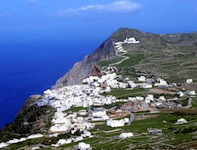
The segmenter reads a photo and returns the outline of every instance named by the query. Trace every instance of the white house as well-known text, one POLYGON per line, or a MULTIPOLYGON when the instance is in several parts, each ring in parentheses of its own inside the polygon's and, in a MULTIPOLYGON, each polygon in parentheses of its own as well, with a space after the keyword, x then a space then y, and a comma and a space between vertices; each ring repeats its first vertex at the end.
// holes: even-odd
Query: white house
POLYGON ((124 41, 124 43, 133 44, 137 44, 141 42, 139 41, 138 41, 133 37, 129 38, 126 38, 124 41))
POLYGON ((87 131, 89 130, 84 130, 82 136, 85 137, 90 137, 91 136, 91 132, 87 131))
POLYGON ((66 140, 67 139, 59 139, 57 143, 58 147, 59 146, 63 145, 67 143, 66 140))
POLYGON ((175 124, 184 124, 188 122, 188 120, 187 122, 184 118, 180 118, 180 120, 179 118, 175 124))
POLYGON ((98 107, 100 108, 94 108, 91 112, 92 117, 92 121, 102 120, 106 120, 109 119, 109 118, 106 113, 106 109, 102 107, 98 107))
POLYGON ((136 99, 136 97, 128 97, 128 100, 131 101, 135 101, 136 99))
POLYGON ((121 133, 119 137, 122 139, 129 138, 129 137, 133 137, 134 136, 133 133, 129 132, 127 133, 121 133))
POLYGON ((76 142, 79 141, 83 140, 83 137, 81 136, 77 136, 79 137, 76 137, 74 141, 76 142))
POLYGON ((118 85, 119 83, 119 88, 123 88, 124 89, 128 87, 128 84, 127 83, 119 82, 118 85))
POLYGON ((157 81, 159 81, 155 83, 154 86, 168 86, 168 84, 164 79, 158 78, 157 81))
POLYGON ((190 84, 193 83, 193 79, 188 79, 187 78, 186 83, 190 84))
POLYGON ((154 96, 151 94, 147 95, 145 98, 145 102, 147 103, 151 103, 149 102, 154 101, 154 96))
POLYGON ((137 86, 133 81, 129 81, 127 82, 130 88, 135 88, 137 86))
POLYGON ((196 95, 196 92, 194 91, 188 91, 188 94, 192 96, 196 95))
POLYGON ((79 110, 78 114, 83 116, 86 115, 87 115, 87 111, 83 109, 81 110, 79 110))
POLYGON ((139 86, 140 88, 149 89, 147 88, 152 88, 152 84, 146 83, 139 83, 135 85, 139 86))
POLYGON ((162 101, 165 101, 167 99, 163 96, 160 96, 158 99, 162 101))
POLYGON ((136 96, 136 100, 142 101, 143 99, 144 101, 144 97, 140 96, 136 96))
POLYGON ((107 86, 104 91, 106 92, 110 92, 111 90, 110 86, 107 86))
POLYGON ((146 77, 144 76, 140 76, 139 78, 138 76, 138 81, 143 82, 147 81, 146 80, 146 77))
POLYGON ((125 123, 129 123, 128 122, 127 118, 126 120, 124 119, 119 120, 115 120, 109 119, 108 121, 107 119, 106 125, 112 127, 121 127, 125 125, 125 123))
POLYGON ((184 95, 185 94, 181 91, 180 91, 176 93, 180 96, 178 97, 183 97, 184 95))
POLYGON ((90 144, 87 144, 83 142, 81 142, 77 145, 77 149, 80 150, 91 150, 91 148, 90 144))
POLYGON ((125 123, 129 123, 129 118, 124 118, 125 123))

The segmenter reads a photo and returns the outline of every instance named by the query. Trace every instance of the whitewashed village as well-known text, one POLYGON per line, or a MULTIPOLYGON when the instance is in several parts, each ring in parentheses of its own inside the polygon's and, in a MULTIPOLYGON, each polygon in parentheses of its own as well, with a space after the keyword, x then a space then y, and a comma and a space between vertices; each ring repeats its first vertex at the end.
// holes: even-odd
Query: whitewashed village
MULTIPOLYGON (((27 140, 39 138, 46 136, 49 137, 56 137, 59 135, 66 133, 71 133, 71 137, 67 139, 59 139, 57 143, 50 144, 52 147, 57 148, 63 145, 78 142, 75 147, 76 149, 85 150, 92 149, 93 145, 82 141, 85 139, 92 138, 97 135, 90 131, 95 128, 101 122, 110 128, 112 132, 122 127, 127 126, 139 119, 144 119, 143 111, 149 114, 159 113, 159 109, 169 109, 190 108, 192 104, 192 99, 197 96, 195 90, 189 90, 183 87, 178 87, 177 83, 169 83, 161 78, 151 78, 144 76, 140 76, 134 79, 124 78, 118 74, 118 69, 114 66, 128 59, 127 56, 123 56, 128 52, 121 46, 124 44, 138 44, 141 42, 132 37, 119 42, 113 43, 117 51, 117 55, 123 60, 109 65, 103 71, 103 76, 91 76, 83 80, 83 84, 80 85, 68 86, 62 88, 49 90, 44 91, 42 99, 34 103, 39 107, 48 105, 56 109, 56 111, 51 122, 51 127, 50 127, 47 135, 42 134, 40 133, 18 139, 14 139, 6 142, 0 143, 0 148, 4 148, 10 145, 22 142, 27 140), (147 91, 146 95, 133 96, 129 96, 126 98, 118 98, 115 96, 107 94, 116 89, 120 89, 131 92, 136 89, 140 89, 147 91), (187 105, 184 106, 177 101, 185 96, 188 100, 187 105), (106 107, 117 103, 121 103, 121 107, 106 107), (78 108, 77 111, 69 111, 74 108, 78 108), (75 135, 76 131, 80 133, 80 135, 75 135), (139 115, 134 115, 139 112, 142 113, 139 115), (164 95, 171 94, 171 97, 164 95)), ((123 132, 116 138, 125 139, 135 137, 135 133, 129 132, 123 132)), ((158 128, 150 128, 146 129, 148 134, 162 134, 162 129, 158 128)), ((173 124, 179 125, 189 123, 184 117, 179 119, 173 124)), ((187 79, 184 83, 188 86, 194 83, 192 79, 187 79)), ((28 122, 23 122, 24 126, 28 124, 28 122)), ((34 149, 39 149, 39 146, 35 146, 34 149)))

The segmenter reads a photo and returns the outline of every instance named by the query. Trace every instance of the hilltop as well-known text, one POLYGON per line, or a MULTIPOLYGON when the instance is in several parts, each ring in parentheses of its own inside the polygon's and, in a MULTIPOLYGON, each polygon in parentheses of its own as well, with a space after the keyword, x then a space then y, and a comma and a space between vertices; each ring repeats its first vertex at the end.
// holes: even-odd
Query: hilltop
POLYGON ((163 34, 156 34, 145 32, 140 31, 135 29, 121 28, 110 36, 107 40, 102 43, 100 47, 91 54, 85 57, 83 61, 76 63, 70 71, 57 81, 55 88, 61 87, 67 85, 71 85, 78 84, 82 83, 82 80, 90 75, 98 75, 102 69, 100 68, 106 66, 111 62, 115 62, 119 59, 116 55, 116 51, 113 43, 119 41, 124 41, 126 38, 133 37, 142 42, 136 46, 125 44, 122 46, 128 51, 127 56, 130 57, 127 61, 115 67, 119 68, 121 74, 128 76, 135 77, 139 75, 143 75, 161 77, 166 79, 170 81, 179 82, 183 82, 185 79, 190 78, 196 79, 197 67, 196 57, 197 53, 196 51, 197 45, 197 32, 193 33, 163 34))
POLYGON ((27 101, 17 116, 13 123, 6 125, 0 133, 1 137, 0 142, 0 148, 19 149, 97 149, 174 149, 197 148, 196 142, 197 138, 196 118, 197 110, 197 79, 196 75, 197 59, 196 55, 197 41, 197 33, 177 34, 154 34, 133 29, 121 28, 104 41, 99 48, 89 55, 85 57, 83 61, 76 63, 70 71, 57 81, 56 85, 51 89, 44 91, 42 95, 32 95, 27 101))

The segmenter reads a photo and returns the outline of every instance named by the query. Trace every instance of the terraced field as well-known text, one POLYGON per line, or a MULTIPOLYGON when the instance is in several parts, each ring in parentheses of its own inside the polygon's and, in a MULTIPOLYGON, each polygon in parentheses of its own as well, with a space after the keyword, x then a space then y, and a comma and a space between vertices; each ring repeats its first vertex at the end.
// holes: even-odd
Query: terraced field
MULTIPOLYGON (((96 128, 93 133, 94 133, 94 137, 83 141, 92 145, 93 149, 126 149, 130 148, 134 149, 149 148, 153 149, 160 148, 188 148, 190 147, 197 148, 194 143, 197 142, 197 126, 196 128, 197 116, 195 115, 184 115, 184 118, 190 122, 185 125, 178 125, 174 124, 181 116, 168 112, 158 113, 156 118, 138 120, 134 121, 131 125, 122 127, 118 130, 113 132, 114 129, 106 126, 105 124, 96 126, 96 128), (147 128, 151 128, 155 128, 162 129, 163 133, 162 135, 149 135, 147 132, 147 128), (134 137, 126 139, 120 139, 119 136, 123 132, 134 132, 134 137), (105 131, 109 131, 111 130, 113 131, 109 133, 105 133, 105 131), (176 129, 177 133, 173 133, 176 129), (190 132, 190 129, 193 129, 193 131, 190 132)), ((63 146, 62 148, 72 149, 77 143, 73 143, 68 145, 63 146)))
MULTIPOLYGON (((132 124, 122 127, 116 128, 112 128, 105 125, 105 122, 99 124, 94 127, 91 131, 94 137, 85 139, 82 141, 64 145, 58 148, 64 150, 66 149, 71 150, 80 142, 84 142, 90 144, 93 149, 168 149, 166 148, 174 149, 197 148, 197 143, 196 145, 197 139, 197 110, 192 111, 188 110, 181 111, 183 110, 178 110, 174 113, 173 110, 163 111, 160 113, 152 114, 148 114, 144 113, 144 117, 140 119, 135 120, 132 124), (148 134, 147 129, 149 128, 154 128, 161 129, 163 133, 160 135, 152 135, 148 134), (134 133, 134 136, 130 138, 124 139, 119 138, 119 135, 124 132, 130 132, 134 133), (180 117, 184 117, 189 123, 180 125, 175 124, 176 120, 180 118, 180 117), (147 118, 146 115, 155 115, 151 118, 147 118)), ((42 138, 30 140, 26 141, 22 143, 14 144, 9 146, 9 149, 26 149, 29 145, 44 144, 46 145, 51 143, 55 143, 60 138, 67 138, 67 135, 61 135, 61 137, 55 138, 42 138)), ((43 147, 43 150, 51 149, 50 145, 49 147, 43 147)), ((140 113, 136 113, 136 116, 140 116, 140 113)), ((196 105, 196 100, 194 102, 196 105)))

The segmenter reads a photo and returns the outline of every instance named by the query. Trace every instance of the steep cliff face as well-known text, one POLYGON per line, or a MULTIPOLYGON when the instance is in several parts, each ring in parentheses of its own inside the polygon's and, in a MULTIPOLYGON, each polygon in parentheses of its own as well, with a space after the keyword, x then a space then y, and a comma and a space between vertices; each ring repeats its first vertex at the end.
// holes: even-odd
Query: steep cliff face
POLYGON ((102 43, 98 49, 97 49, 91 54, 85 57, 83 61, 79 62, 76 63, 71 70, 62 77, 59 79, 57 81, 53 88, 58 88, 69 85, 73 85, 82 83, 82 80, 90 75, 98 75, 100 72, 99 68, 95 65, 95 63, 101 60, 105 60, 115 56, 115 51, 113 43, 113 39, 109 38, 107 40, 102 43))
POLYGON ((147 32, 143 32, 135 29, 121 28, 112 34, 110 38, 103 42, 100 47, 91 54, 85 57, 83 61, 76 63, 71 70, 58 80, 53 88, 58 88, 69 85, 80 84, 82 80, 90 75, 99 75, 100 71, 98 66, 96 66, 96 63, 105 60, 107 61, 104 64, 111 58, 116 54, 113 42, 124 41, 125 38, 134 37, 141 42, 140 44, 134 45, 124 45, 124 48, 128 51, 127 55, 131 58, 122 64, 116 67, 123 72, 118 72, 124 74, 126 72, 132 74, 137 73, 134 77, 142 73, 145 75, 149 74, 162 77, 168 79, 174 78, 177 74, 181 78, 192 78, 194 73, 191 74, 191 69, 181 67, 178 68, 177 66, 180 66, 180 62, 192 61, 196 61, 196 58, 190 57, 188 56, 196 56, 197 33, 177 34, 156 34, 147 32), (176 70, 175 68, 168 64, 176 65, 176 70), (135 59, 140 60, 137 64, 135 61, 135 59), (186 73, 182 74, 183 69, 186 73), (182 56, 184 59, 180 59, 182 56), (167 68, 161 68, 165 66, 167 68), (181 61, 176 61, 179 59, 181 61), (187 61, 186 59, 187 55, 187 61))

